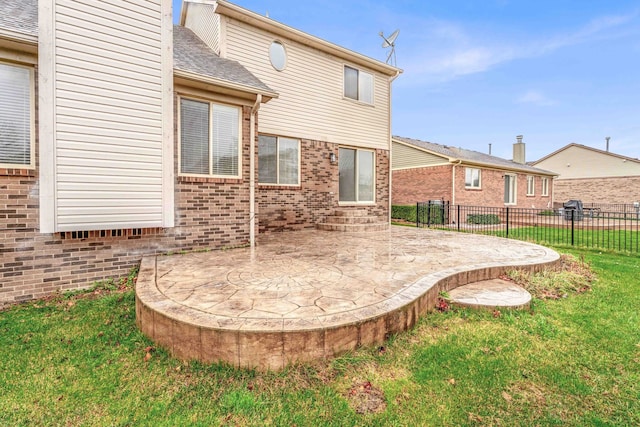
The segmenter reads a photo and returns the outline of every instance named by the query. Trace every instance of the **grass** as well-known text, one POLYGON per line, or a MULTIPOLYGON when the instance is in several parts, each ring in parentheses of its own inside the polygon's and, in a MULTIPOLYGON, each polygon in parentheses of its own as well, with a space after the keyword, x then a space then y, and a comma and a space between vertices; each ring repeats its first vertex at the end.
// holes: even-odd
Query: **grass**
POLYGON ((132 280, 97 288, 88 293, 51 298, 11 307, 0 313, 0 425, 116 425, 171 426, 178 425, 289 426, 522 425, 608 425, 625 426, 640 425, 640 259, 636 256, 571 250, 572 255, 590 265, 598 277, 587 291, 556 299, 535 298, 531 311, 478 312, 456 309, 424 316, 413 330, 390 339, 383 348, 365 348, 328 362, 292 367, 280 373, 265 373, 177 361, 144 337, 136 328, 132 280))
MULTIPOLYGON (((566 227, 515 227, 510 229, 508 237, 542 244, 555 245, 565 247, 572 246, 590 248, 599 248, 618 251, 640 253, 640 232, 637 230, 603 230, 595 228, 582 227, 574 229, 572 245, 572 233, 570 228, 566 227)), ((482 233, 507 238, 505 230, 491 231, 482 233)))

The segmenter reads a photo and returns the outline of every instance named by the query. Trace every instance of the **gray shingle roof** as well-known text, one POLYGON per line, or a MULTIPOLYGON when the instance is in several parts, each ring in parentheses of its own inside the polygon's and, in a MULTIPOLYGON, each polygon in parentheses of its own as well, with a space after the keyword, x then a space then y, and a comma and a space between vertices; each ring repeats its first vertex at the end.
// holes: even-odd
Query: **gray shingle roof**
POLYGON ((237 62, 220 57, 189 29, 181 26, 174 26, 174 69, 192 73, 205 77, 209 77, 226 81, 235 84, 243 85, 261 92, 276 93, 245 68, 237 62))
POLYGON ((464 162, 497 167, 503 169, 508 169, 533 173, 547 175, 557 175, 556 173, 533 167, 533 166, 518 163, 513 161, 471 150, 443 145, 419 140, 397 136, 393 136, 393 139, 399 141, 415 146, 446 157, 451 161, 456 161, 460 160, 464 162))
MULTIPOLYGON (((221 58, 190 30, 180 26, 174 26, 174 69, 224 81, 237 85, 245 86, 249 89, 259 92, 276 93, 237 62, 221 58)), ((38 33, 38 0, 0 0, 0 29, 6 30, 37 37, 38 33)))
POLYGON ((38 4, 37 0, 0 0, 0 28, 32 36, 37 36, 38 24, 38 4))

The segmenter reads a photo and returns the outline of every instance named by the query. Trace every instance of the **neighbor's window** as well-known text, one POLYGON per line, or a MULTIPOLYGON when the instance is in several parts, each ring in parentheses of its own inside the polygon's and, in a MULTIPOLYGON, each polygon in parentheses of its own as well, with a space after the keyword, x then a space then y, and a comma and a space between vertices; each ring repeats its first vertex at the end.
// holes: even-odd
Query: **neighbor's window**
POLYGON ((258 152, 259 174, 258 182, 262 184, 299 185, 300 155, 300 140, 273 136, 260 135, 258 152))
POLYGON ((286 66, 286 51, 284 45, 278 41, 274 41, 270 46, 269 53, 270 61, 275 70, 279 71, 283 71, 286 66))
POLYGON ((527 176, 527 196, 531 196, 535 195, 535 177, 533 176, 527 176))
POLYGON ((339 148, 339 202, 354 202, 359 203, 374 202, 374 198, 375 186, 374 182, 375 176, 375 166, 374 151, 366 150, 343 148, 339 148))
POLYGON ((514 175, 504 175, 504 204, 516 204, 516 181, 517 177, 514 175))
POLYGON ((373 75, 345 65, 344 70, 344 95, 345 97, 371 104, 373 104, 373 75))
POLYGON ((240 109, 236 107, 189 99, 181 98, 180 103, 180 174, 228 177, 240 177, 240 109))
POLYGON ((465 168, 465 188, 474 188, 478 189, 481 188, 481 176, 480 169, 474 168, 465 168))
POLYGON ((34 100, 32 90, 33 68, 23 66, 0 63, 0 166, 15 168, 30 168, 34 167, 33 144, 34 137, 32 128, 33 124, 32 110, 34 100))
POLYGON ((541 177, 542 191, 542 193, 541 191, 542 196, 548 196, 548 178, 544 177, 542 179, 541 177))

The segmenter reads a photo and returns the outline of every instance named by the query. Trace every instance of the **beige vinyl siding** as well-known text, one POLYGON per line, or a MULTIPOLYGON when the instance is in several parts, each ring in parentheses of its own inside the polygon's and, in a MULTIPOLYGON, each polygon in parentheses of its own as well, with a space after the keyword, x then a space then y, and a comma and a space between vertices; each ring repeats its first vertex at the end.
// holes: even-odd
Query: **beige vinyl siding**
POLYGON ((558 180, 566 179, 585 178, 611 177, 640 176, 640 162, 628 160, 617 156, 576 146, 571 146, 566 149, 542 161, 535 164, 535 167, 555 172, 559 174, 558 180))
POLYGON ((385 76, 341 60, 327 54, 280 37, 276 37, 264 31, 226 17, 221 17, 225 37, 227 57, 240 63, 280 95, 263 106, 260 111, 260 133, 323 141, 368 148, 389 149, 389 79, 385 76), (345 65, 370 73, 374 80, 374 103, 371 105, 343 98, 343 78, 345 65), (287 56, 285 70, 278 72, 272 66, 269 59, 269 47, 274 40, 280 41, 285 47, 287 56))
POLYGON ((163 56, 163 32, 162 0, 104 0, 100 2, 81 0, 72 2, 56 1, 54 12, 55 53, 53 60, 55 87, 53 94, 54 121, 55 231, 156 227, 166 226, 163 216, 163 179, 166 169, 163 134, 164 120, 173 120, 166 116, 166 102, 172 102, 166 96, 166 60, 163 56))
POLYGON ((446 158, 429 153, 397 142, 392 142, 392 169, 396 170, 401 169, 407 169, 448 164, 448 160, 446 158))
POLYGON ((218 54, 220 54, 220 15, 216 14, 213 7, 211 5, 195 3, 188 3, 185 5, 189 8, 186 17, 184 26, 190 29, 202 40, 218 54))

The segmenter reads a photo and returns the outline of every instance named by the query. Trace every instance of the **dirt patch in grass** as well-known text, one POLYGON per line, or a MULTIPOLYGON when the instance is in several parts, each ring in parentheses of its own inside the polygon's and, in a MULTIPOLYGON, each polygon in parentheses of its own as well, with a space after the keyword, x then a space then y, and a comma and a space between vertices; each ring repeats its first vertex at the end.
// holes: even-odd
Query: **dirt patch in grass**
POLYGON ((583 293, 589 291, 597 278, 590 265, 582 259, 578 259, 572 255, 562 254, 559 262, 553 267, 534 273, 518 270, 511 271, 501 278, 505 280, 509 280, 521 286, 531 293, 535 297, 541 299, 556 299, 565 298, 571 294, 583 293))
POLYGON ((356 381, 351 386, 346 395, 348 401, 351 407, 359 414, 365 414, 378 413, 384 411, 387 406, 386 400, 383 391, 376 387, 369 381, 356 381))

